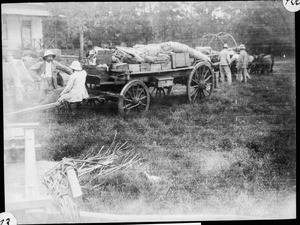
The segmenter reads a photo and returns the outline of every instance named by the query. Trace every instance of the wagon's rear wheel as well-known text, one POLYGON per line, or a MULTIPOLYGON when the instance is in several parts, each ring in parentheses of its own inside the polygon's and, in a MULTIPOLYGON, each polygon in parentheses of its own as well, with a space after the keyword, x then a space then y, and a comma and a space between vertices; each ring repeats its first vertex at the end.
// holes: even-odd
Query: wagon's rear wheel
POLYGON ((132 111, 143 111, 148 110, 150 103, 150 95, 147 87, 142 81, 138 80, 133 80, 126 84, 123 88, 120 94, 122 96, 119 98, 118 105, 118 109, 119 113, 124 114, 126 114, 132 111))
POLYGON ((209 63, 210 62, 199 62, 194 68, 189 76, 187 86, 187 94, 190 102, 193 103, 198 100, 202 100, 210 96, 213 90, 213 72, 209 63))

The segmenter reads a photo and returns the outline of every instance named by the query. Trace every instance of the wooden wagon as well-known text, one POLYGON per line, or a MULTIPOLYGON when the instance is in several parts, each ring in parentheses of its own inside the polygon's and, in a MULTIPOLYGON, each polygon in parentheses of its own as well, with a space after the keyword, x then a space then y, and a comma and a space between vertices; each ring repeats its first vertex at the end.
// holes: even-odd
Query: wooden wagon
MULTIPOLYGON (((165 69, 164 68, 150 69, 142 71, 134 71, 129 68, 114 68, 110 67, 108 71, 95 66, 82 66, 88 73, 86 81, 86 85, 89 93, 91 93, 91 99, 97 100, 102 99, 114 101, 118 103, 118 112, 125 115, 131 111, 143 111, 148 110, 150 104, 150 100, 159 94, 170 95, 173 85, 176 84, 186 85, 186 92, 189 102, 193 103, 200 100, 200 101, 208 97, 212 94, 215 80, 211 62, 207 61, 195 61, 192 65, 165 69)), ((156 64, 157 67, 162 64, 156 64)))

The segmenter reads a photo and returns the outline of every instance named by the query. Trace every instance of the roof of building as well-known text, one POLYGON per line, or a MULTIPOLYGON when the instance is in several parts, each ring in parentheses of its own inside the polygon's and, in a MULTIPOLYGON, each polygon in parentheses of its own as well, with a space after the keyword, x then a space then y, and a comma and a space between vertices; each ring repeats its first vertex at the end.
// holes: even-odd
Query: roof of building
POLYGON ((50 11, 47 10, 44 3, 8 3, 6 4, 1 4, 1 14, 19 15, 36 16, 52 16, 50 11))

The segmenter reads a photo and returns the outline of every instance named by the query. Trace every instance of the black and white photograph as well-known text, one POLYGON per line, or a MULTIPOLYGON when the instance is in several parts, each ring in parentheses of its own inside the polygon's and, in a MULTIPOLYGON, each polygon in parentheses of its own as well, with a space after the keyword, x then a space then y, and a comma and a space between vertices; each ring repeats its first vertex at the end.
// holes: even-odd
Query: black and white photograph
POLYGON ((88 2, 29 2, 1 3, 3 131, 3 199, 5 208, 0 211, 0 224, 111 223, 189 222, 198 224, 210 221, 236 221, 281 220, 293 222, 296 218, 296 47, 295 15, 300 8, 300 2, 292 0, 267 0, 263 1, 164 1, 88 2))

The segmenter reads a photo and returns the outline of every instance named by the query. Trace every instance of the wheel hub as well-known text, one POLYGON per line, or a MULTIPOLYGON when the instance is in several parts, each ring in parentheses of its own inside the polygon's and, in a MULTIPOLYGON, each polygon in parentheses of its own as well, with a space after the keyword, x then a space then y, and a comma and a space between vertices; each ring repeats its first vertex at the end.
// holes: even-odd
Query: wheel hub
POLYGON ((133 104, 135 105, 139 103, 140 99, 138 97, 134 97, 132 101, 133 104))
POLYGON ((198 86, 198 88, 202 90, 206 89, 206 84, 204 83, 199 83, 198 86))

